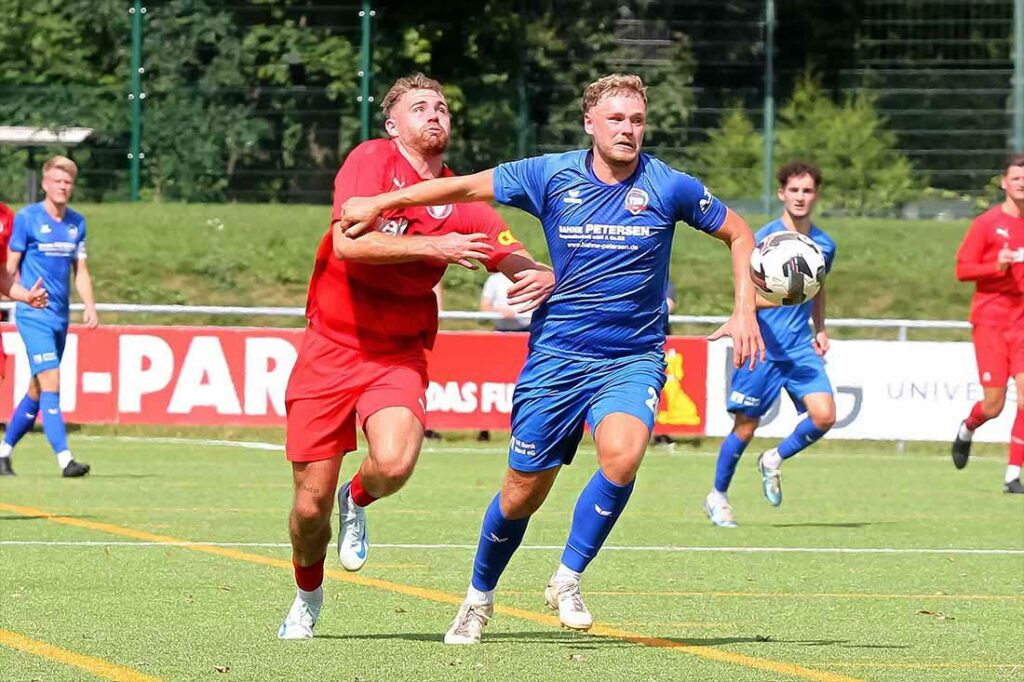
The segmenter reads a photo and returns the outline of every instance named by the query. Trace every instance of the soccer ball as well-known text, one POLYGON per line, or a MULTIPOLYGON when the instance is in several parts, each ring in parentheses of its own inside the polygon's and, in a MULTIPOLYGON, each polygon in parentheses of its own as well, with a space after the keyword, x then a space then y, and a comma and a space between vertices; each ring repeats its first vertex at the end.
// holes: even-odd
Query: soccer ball
POLYGON ((772 303, 784 305, 798 305, 814 297, 820 290, 826 274, 825 258, 821 250, 813 240, 799 232, 785 231, 769 234, 752 253, 750 264, 750 276, 759 294, 772 303))

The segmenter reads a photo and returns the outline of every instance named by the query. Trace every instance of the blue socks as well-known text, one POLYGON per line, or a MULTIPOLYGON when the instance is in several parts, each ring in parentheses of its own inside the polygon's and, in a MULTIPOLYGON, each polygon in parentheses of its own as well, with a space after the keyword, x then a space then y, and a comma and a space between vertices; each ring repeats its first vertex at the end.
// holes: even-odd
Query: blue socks
POLYGON ((739 438, 734 431, 722 442, 716 465, 714 489, 722 493, 727 492, 741 457, 749 443, 739 438))
POLYGON ((523 538, 530 518, 507 520, 500 510, 500 491, 493 499, 485 512, 477 551, 475 556, 471 583, 472 587, 481 592, 488 592, 494 590, 499 579, 523 538))
POLYGON ((635 480, 622 487, 608 480, 599 468, 579 496, 574 511, 570 533, 562 557, 562 564, 574 571, 581 574, 600 549, 627 503, 633 490, 635 480))
POLYGON ((802 450, 808 447, 825 435, 826 431, 819 430, 814 424, 810 418, 806 418, 797 425, 792 434, 785 439, 777 448, 778 452, 782 459, 788 459, 802 450))
POLYGON ((58 392, 47 392, 43 391, 40 396, 39 406, 42 411, 44 432, 55 454, 59 454, 68 450, 65 422, 60 408, 58 392))
POLYGON ((4 442, 11 447, 15 446, 27 432, 32 429, 39 409, 40 403, 26 394, 14 410, 10 418, 4 437, 4 442))

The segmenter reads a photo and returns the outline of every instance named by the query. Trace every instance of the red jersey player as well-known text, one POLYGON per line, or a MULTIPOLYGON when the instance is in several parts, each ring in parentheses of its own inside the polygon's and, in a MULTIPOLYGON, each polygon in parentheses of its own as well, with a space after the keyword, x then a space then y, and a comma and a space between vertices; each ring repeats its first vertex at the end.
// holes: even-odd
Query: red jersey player
POLYGON ((984 393, 982 401, 976 403, 967 419, 962 423, 952 447, 953 462, 957 468, 966 467, 973 433, 980 425, 1000 415, 1005 402, 1008 381, 1011 377, 1016 384, 1017 412, 1011 431, 1008 465, 1004 482, 1004 492, 1024 494, 1024 484, 1019 480, 1024 462, 1024 154, 1013 154, 1004 165, 1001 184, 1006 196, 1005 201, 975 218, 957 254, 956 274, 959 280, 977 282, 970 315, 979 374, 984 393))
MULTIPOLYGON (((8 243, 10 239, 14 221, 14 214, 5 203, 0 202, 0 293, 8 296, 15 300, 20 300, 36 307, 46 307, 48 300, 46 293, 41 287, 41 278, 30 292, 26 290, 14 281, 14 277, 8 272, 6 267, 8 243)), ((0 476, 7 475, 14 475, 10 457, 0 455, 0 476)), ((0 337, 0 382, 5 377, 5 354, 0 337)))
POLYGON ((420 74, 397 80, 381 103, 389 138, 364 142, 349 153, 335 180, 333 222, 317 253, 307 301, 308 324, 286 392, 287 426, 286 453, 293 466, 294 500, 289 522, 298 595, 277 635, 283 639, 310 639, 323 601, 324 558, 331 536, 330 520, 343 455, 356 449, 357 414, 367 438, 368 455, 353 478, 338 491, 339 557, 345 570, 360 570, 368 549, 364 508, 375 500, 396 493, 409 478, 418 457, 424 434, 426 374, 425 350, 433 346, 438 324, 437 302, 433 289, 450 263, 475 269, 474 260, 483 262, 489 270, 502 272, 515 282, 509 297, 524 310, 532 310, 550 295, 555 283, 551 269, 534 261, 492 208, 483 203, 433 206, 391 212, 382 216, 373 232, 356 240, 345 237, 339 221, 342 204, 352 196, 370 196, 431 178, 452 175, 441 159, 450 137, 450 113, 440 84, 420 74))

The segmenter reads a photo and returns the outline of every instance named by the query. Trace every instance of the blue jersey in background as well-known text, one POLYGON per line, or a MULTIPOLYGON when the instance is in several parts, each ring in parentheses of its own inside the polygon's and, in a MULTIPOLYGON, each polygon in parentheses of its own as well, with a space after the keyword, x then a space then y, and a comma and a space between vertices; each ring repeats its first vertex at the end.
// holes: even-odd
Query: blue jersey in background
MULTIPOLYGON (((814 354, 812 343, 813 335, 809 322, 812 313, 813 299, 798 305, 784 306, 759 310, 758 315, 760 328, 767 352, 767 358, 771 360, 784 360, 800 354, 814 354)), ((830 271, 835 256, 836 246, 831 237, 822 230, 812 224, 808 235, 821 249, 825 258, 826 272, 830 271)), ((788 230, 781 217, 769 223, 756 232, 756 240, 759 245, 768 235, 788 230)))
POLYGON ((49 306, 44 309, 37 309, 23 303, 17 303, 17 319, 31 320, 55 328, 67 327, 69 319, 69 305, 72 267, 79 258, 85 258, 86 221, 82 215, 68 207, 63 220, 55 219, 46 212, 44 204, 40 202, 26 207, 17 213, 9 245, 11 251, 23 254, 19 267, 20 282, 29 289, 42 276, 44 287, 49 295, 49 306))

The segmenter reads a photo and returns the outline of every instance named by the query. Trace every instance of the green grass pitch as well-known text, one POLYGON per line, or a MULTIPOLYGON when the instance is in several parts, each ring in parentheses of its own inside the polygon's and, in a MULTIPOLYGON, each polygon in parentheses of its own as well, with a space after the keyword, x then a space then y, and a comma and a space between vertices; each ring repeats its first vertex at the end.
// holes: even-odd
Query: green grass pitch
MULTIPOLYGON (((589 446, 561 476, 498 587, 498 612, 478 647, 446 647, 440 641, 467 583, 482 511, 499 484, 504 467, 502 447, 462 443, 428 444, 406 490, 369 508, 371 559, 360 574, 346 575, 329 553, 325 605, 314 641, 279 642, 275 632, 293 597, 286 528, 291 473, 282 452, 153 439, 72 434, 77 455, 95 468, 85 480, 61 480, 42 435, 29 436, 14 455, 18 476, 0 481, 0 679, 23 680, 91 680, 101 662, 121 667, 112 680, 135 672, 156 679, 277 680, 759 680, 792 679, 948 680, 1017 679, 1024 669, 1020 628, 1024 618, 1024 500, 999 492, 1004 448, 982 445, 966 471, 954 471, 942 445, 915 445, 899 455, 892 444, 826 442, 785 465, 785 505, 772 509, 762 500, 752 452, 741 464, 731 495, 741 527, 732 531, 710 527, 699 507, 713 475, 715 442, 650 449, 629 507, 582 583, 598 634, 576 634, 558 629, 542 601, 542 590, 559 557, 576 495, 596 465, 589 446), (201 547, 167 544, 173 541, 228 543, 201 547), (62 660, 44 645, 85 658, 62 660), (963 553, 964 549, 1002 550, 1000 554, 963 553), (16 635, 31 645, 12 647, 16 635)), ((343 467, 343 477, 355 472, 355 455, 343 467)))

